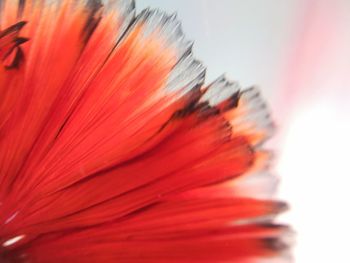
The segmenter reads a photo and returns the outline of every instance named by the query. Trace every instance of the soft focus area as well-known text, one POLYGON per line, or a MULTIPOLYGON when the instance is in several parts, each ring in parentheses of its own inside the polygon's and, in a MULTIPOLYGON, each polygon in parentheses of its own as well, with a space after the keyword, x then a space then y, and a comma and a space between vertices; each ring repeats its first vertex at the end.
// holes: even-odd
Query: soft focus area
POLYGON ((350 255, 347 249, 350 232, 348 207, 350 175, 349 158, 350 138, 350 0, 216 0, 180 0, 174 1, 152 0, 137 1, 139 10, 148 6, 159 7, 170 12, 177 12, 186 34, 195 41, 194 52, 209 68, 207 74, 208 80, 212 80, 225 70, 228 76, 246 86, 256 84, 260 86, 279 128, 275 137, 269 145, 277 151, 275 169, 281 178, 279 197, 290 202, 291 210, 280 219, 292 225, 297 234, 294 250, 295 262, 303 263, 350 262, 350 255))

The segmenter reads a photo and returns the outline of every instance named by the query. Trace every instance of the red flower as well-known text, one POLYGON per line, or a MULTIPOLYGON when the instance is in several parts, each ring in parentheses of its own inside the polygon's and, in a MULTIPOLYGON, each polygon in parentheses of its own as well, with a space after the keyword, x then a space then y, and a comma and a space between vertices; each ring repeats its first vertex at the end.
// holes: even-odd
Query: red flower
POLYGON ((280 240, 287 228, 273 224, 273 217, 286 207, 283 203, 255 198, 264 188, 251 174, 264 171, 270 155, 259 146, 270 135, 271 124, 264 104, 255 87, 242 91, 237 84, 221 77, 208 86, 203 85, 205 68, 191 56, 191 43, 185 40, 176 18, 157 11, 145 10, 135 17, 133 1, 112 0, 101 2, 92 0, 39 0, 15 1, 2 1, 0 44, 0 242, 0 262, 251 262, 260 258, 278 256, 284 245, 280 240))

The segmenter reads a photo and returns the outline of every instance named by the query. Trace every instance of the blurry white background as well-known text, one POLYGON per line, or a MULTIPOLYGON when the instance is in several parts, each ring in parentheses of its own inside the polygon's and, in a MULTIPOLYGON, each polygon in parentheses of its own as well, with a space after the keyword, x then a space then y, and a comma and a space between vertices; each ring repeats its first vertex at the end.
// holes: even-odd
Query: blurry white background
POLYGON ((278 153, 275 168, 281 179, 279 196, 289 202, 292 210, 280 219, 289 222, 297 232, 297 238, 294 250, 295 263, 327 263, 332 262, 343 263, 350 262, 349 242, 350 230, 350 153, 350 0, 171 0, 138 0, 137 4, 138 10, 147 7, 158 7, 171 13, 177 12, 187 37, 195 41, 194 54, 208 66, 207 80, 210 81, 225 72, 232 80, 237 80, 244 86, 258 84, 271 107, 273 115, 279 127, 278 133, 272 144, 278 153))

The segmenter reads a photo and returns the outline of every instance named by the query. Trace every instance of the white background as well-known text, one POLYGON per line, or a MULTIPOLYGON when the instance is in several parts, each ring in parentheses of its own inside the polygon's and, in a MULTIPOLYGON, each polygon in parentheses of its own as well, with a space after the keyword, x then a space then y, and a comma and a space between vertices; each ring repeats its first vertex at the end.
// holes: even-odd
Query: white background
POLYGON ((349 210, 350 192, 350 153, 350 0, 175 0, 137 0, 138 11, 148 6, 158 7, 171 13, 176 11, 188 38, 195 40, 194 53, 208 68, 206 80, 210 81, 224 72, 231 78, 238 81, 244 86, 259 84, 271 108, 275 119, 279 127, 279 131, 272 144, 278 153, 275 168, 281 178, 279 196, 290 203, 292 210, 281 219, 290 223, 297 232, 296 245, 294 249, 295 263, 350 263, 350 214, 349 210))

